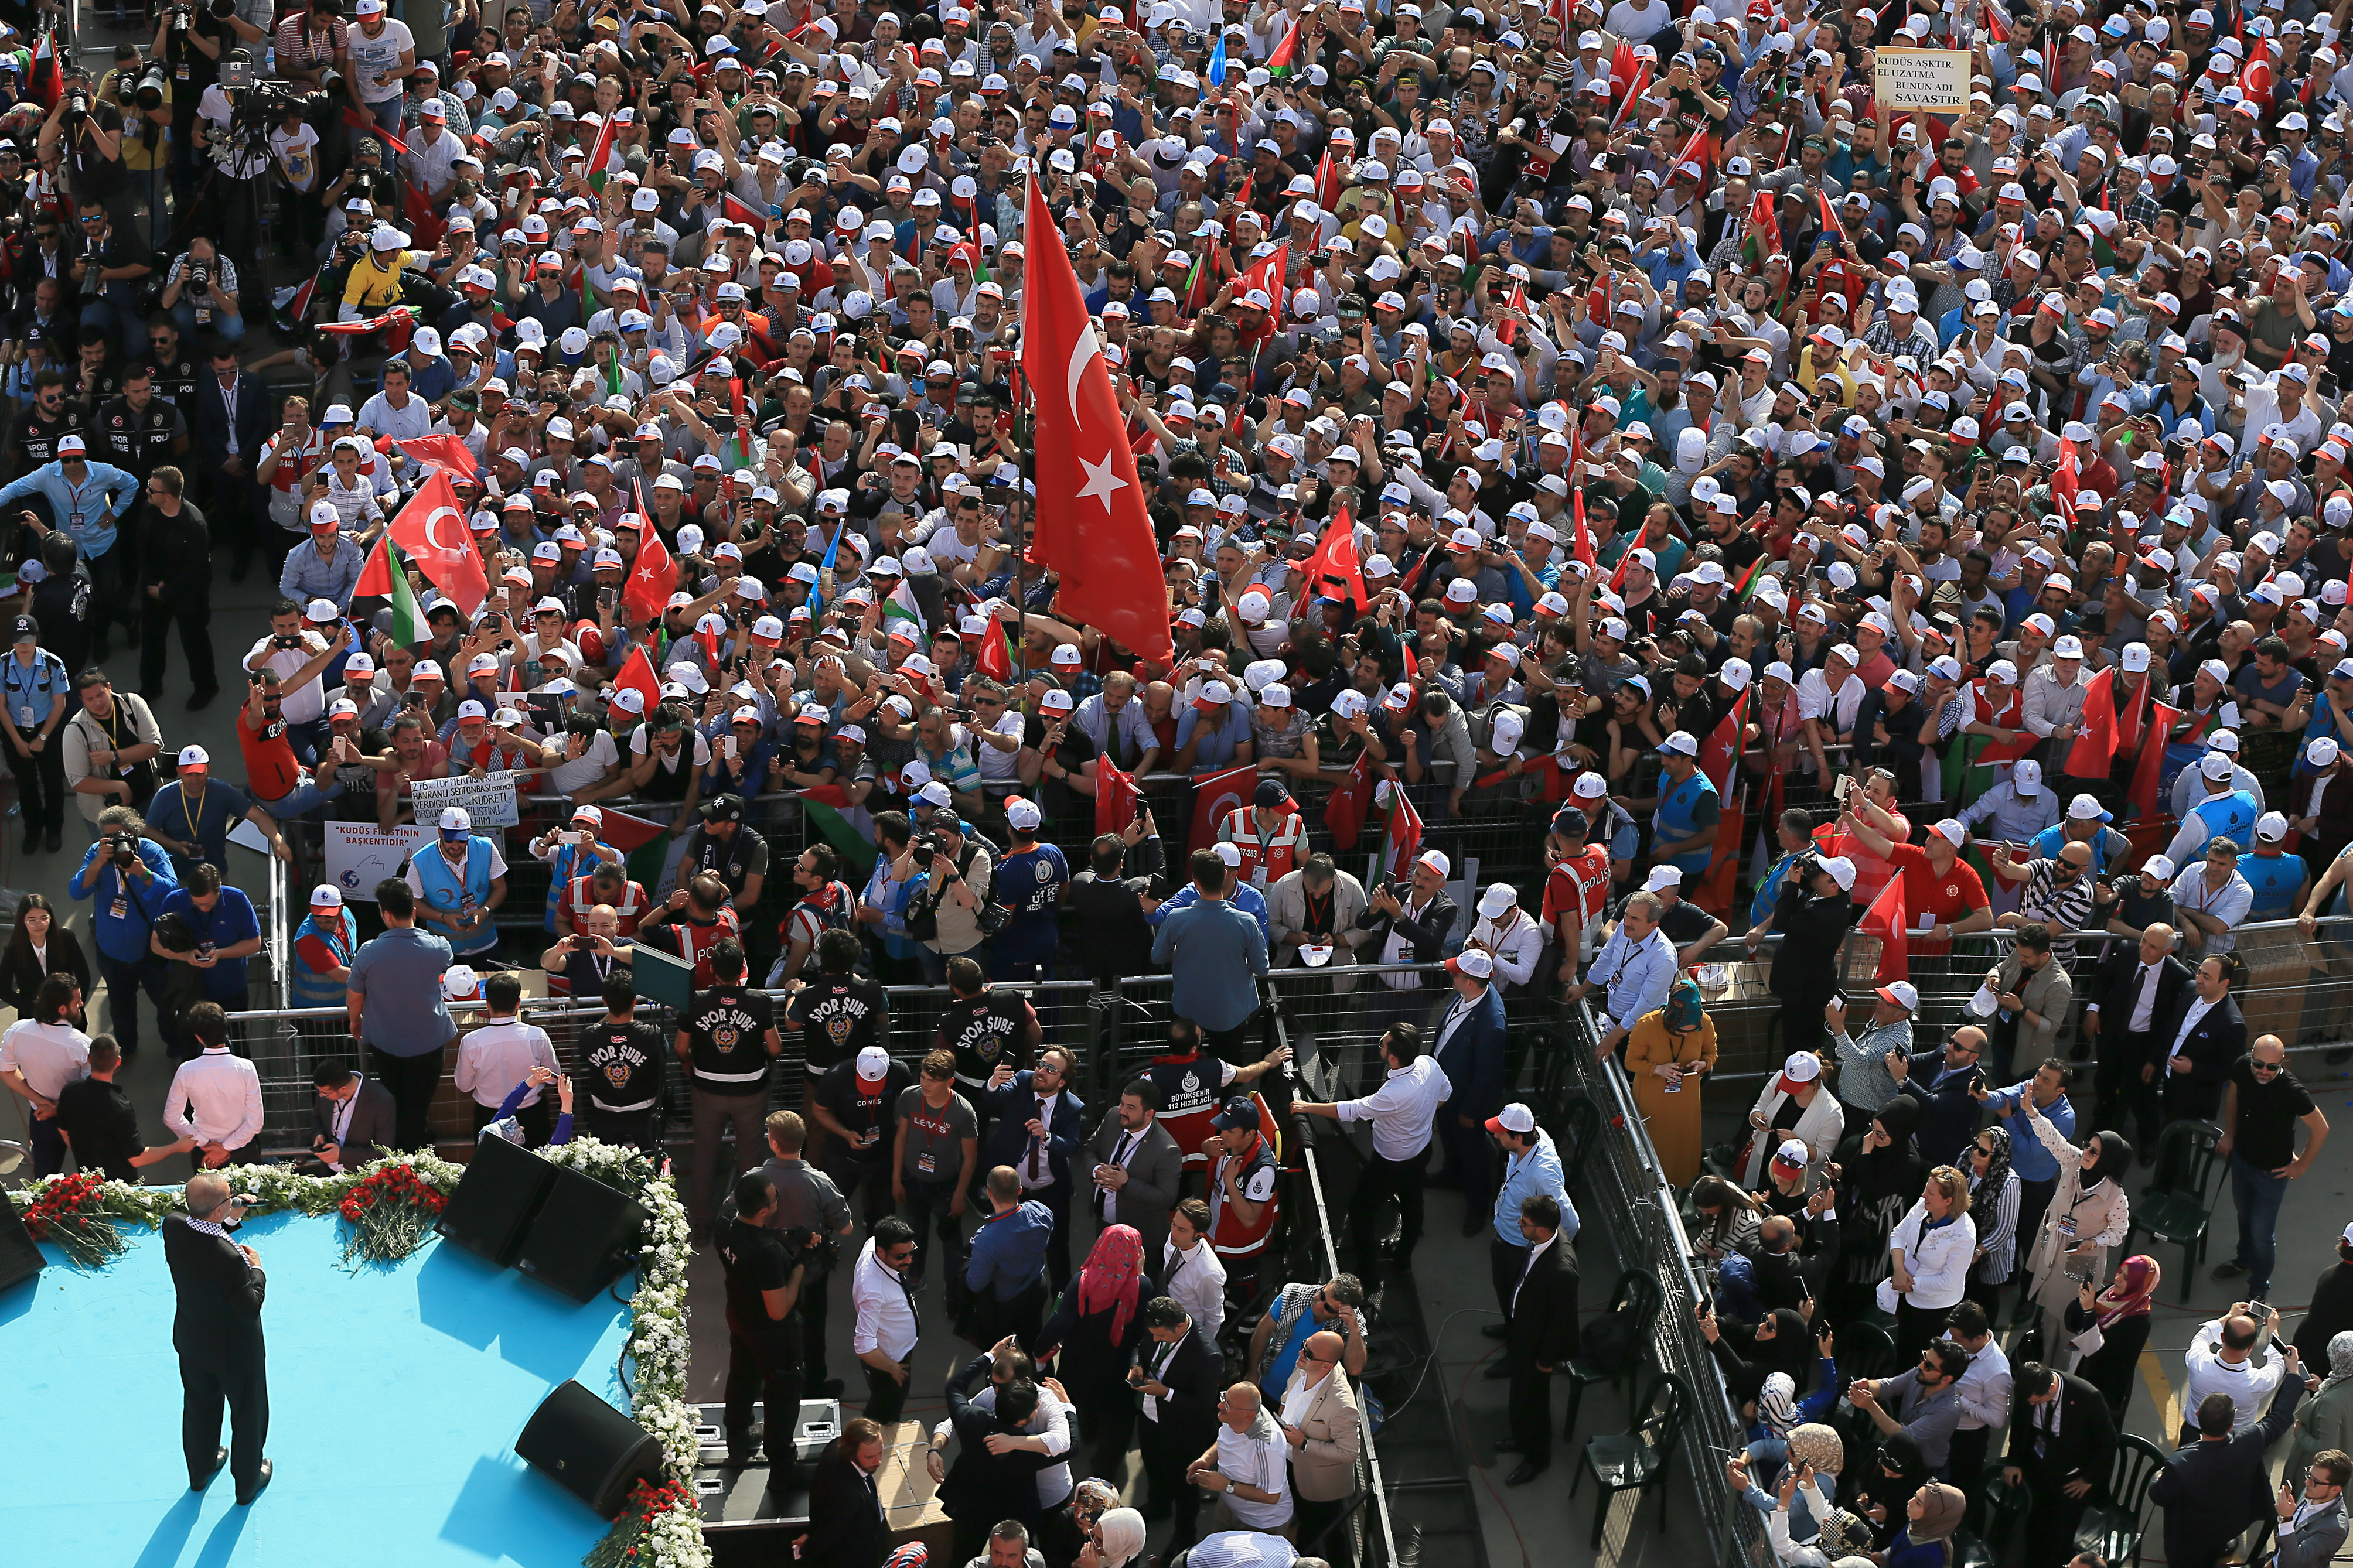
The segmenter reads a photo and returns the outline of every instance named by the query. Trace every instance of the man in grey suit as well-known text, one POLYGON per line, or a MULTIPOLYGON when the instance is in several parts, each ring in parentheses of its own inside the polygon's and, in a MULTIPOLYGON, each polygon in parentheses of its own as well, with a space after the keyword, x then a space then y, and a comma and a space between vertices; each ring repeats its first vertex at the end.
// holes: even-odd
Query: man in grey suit
POLYGON ((2316 1455, 2306 1473, 2302 1499, 2296 1498, 2292 1477, 2280 1487, 2276 1501, 2279 1519, 2274 1568, 2324 1568, 2346 1542, 2349 1531, 2344 1488, 2353 1478, 2353 1457, 2340 1449, 2327 1449, 2316 1455))
MULTIPOLYGON (((1373 939, 1370 931, 1357 929, 1357 919, 1367 909, 1366 891, 1357 878, 1337 868, 1329 855, 1319 853, 1310 857, 1301 868, 1277 879, 1267 891, 1273 967, 1352 965, 1360 961, 1356 949, 1373 939)), ((1335 975, 1332 989, 1336 994, 1354 990, 1357 977, 1335 975)))
POLYGON ((389 1089, 339 1063, 322 1060, 314 1070, 314 1133, 311 1159, 327 1172, 356 1171, 388 1153, 396 1143, 397 1105, 389 1089))
POLYGON ((1177 1200, 1183 1157, 1178 1144, 1156 1117, 1161 1097, 1156 1084, 1140 1077, 1126 1085, 1118 1100, 1083 1146, 1083 1180, 1075 1181, 1099 1228, 1116 1223, 1134 1227, 1142 1240, 1144 1258, 1157 1260, 1169 1228, 1169 1215, 1177 1200))

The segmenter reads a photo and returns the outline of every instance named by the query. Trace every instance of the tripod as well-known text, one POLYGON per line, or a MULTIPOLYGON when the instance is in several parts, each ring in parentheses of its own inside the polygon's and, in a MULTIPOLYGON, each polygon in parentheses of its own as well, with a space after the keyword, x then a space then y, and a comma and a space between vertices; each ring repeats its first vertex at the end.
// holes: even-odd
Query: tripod
MULTIPOLYGON (((268 321, 275 274, 268 247, 259 244, 266 224, 263 187, 271 161, 268 123, 245 124, 242 106, 226 141, 226 158, 216 156, 174 217, 172 249, 184 254, 191 238, 201 233, 211 238, 237 271, 241 315, 248 321, 268 321), (229 173, 230 167, 251 167, 259 163, 255 174, 242 177, 229 173)), ((212 149, 217 153, 224 144, 216 142, 212 149)))

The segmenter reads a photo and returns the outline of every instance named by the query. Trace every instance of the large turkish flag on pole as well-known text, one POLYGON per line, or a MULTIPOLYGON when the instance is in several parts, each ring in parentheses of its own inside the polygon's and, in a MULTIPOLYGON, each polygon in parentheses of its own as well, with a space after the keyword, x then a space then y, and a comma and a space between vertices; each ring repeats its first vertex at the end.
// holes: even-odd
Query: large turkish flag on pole
POLYGON ((1037 501, 1029 559, 1060 574, 1058 616, 1090 625, 1148 661, 1166 665, 1175 659, 1162 563, 1118 403, 1067 251, 1035 177, 1029 181, 1024 237, 1030 252, 1023 303, 1021 364, 1034 401, 1037 501))
POLYGON ((487 578, 470 528, 466 511, 457 500, 447 471, 438 468, 391 522, 388 536, 470 620, 480 610, 488 591, 487 578))

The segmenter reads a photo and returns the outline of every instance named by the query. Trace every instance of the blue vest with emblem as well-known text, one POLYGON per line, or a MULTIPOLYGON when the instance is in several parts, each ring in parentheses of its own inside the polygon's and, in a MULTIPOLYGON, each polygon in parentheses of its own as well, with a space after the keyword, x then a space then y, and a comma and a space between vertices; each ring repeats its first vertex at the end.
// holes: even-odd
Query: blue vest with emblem
MULTIPOLYGON (((2033 836, 2028 843, 2037 858, 2055 859, 2068 841, 2066 821, 2063 820, 2033 836)), ((2090 871, 2094 878, 2105 874, 2107 832, 2102 831, 2084 842, 2093 857, 2090 871)))
MULTIPOLYGON (((436 844, 421 850, 413 860, 427 905, 442 913, 457 913, 468 902, 478 908, 487 902, 491 891, 492 847, 489 839, 475 836, 468 839, 463 882, 436 844)), ((480 952, 495 946, 498 940, 495 926, 487 926, 472 939, 452 940, 453 951, 461 953, 480 952)))
POLYGON ((2250 851, 2238 857, 2237 868, 2255 894, 2247 918, 2252 921, 2280 920, 2295 913, 2296 898, 2305 879, 2306 866, 2301 857, 2284 854, 2265 856, 2250 851))
POLYGON ((552 863, 551 882, 543 911, 543 929, 552 935, 557 932, 559 910, 572 880, 593 870, 594 867, 605 862, 597 851, 607 847, 600 843, 590 849, 568 844, 560 846, 552 863))
POLYGON ((2209 840, 2217 837, 2228 837, 2236 846, 2247 846, 2253 842, 2253 830, 2260 814, 2260 807, 2253 795, 2242 789, 2222 795, 2211 795, 2193 808, 2193 813, 2207 825, 2209 840))
MULTIPOLYGON (((348 1001, 348 989, 345 980, 328 979, 297 956, 290 964, 291 1004, 297 1007, 343 1006, 348 1001)), ((355 952, 356 923, 348 910, 339 910, 332 921, 322 923, 315 912, 305 917, 295 936, 298 945, 304 937, 316 937, 329 947, 340 965, 348 969, 355 952)))
MULTIPOLYGON (((1653 819, 1653 842, 1672 842, 1691 837, 1701 830, 1695 816, 1700 801, 1716 796, 1715 788, 1704 773, 1695 770, 1690 777, 1662 796, 1653 819)), ((1667 859, 1667 863, 1677 866, 1688 878, 1706 868, 1714 855, 1713 842, 1667 859)))

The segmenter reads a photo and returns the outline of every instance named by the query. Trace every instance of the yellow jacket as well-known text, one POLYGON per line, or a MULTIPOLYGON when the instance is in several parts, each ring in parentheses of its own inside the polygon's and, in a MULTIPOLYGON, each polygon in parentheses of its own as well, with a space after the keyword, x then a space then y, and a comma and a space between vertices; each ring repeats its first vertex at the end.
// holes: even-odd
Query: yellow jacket
POLYGON ((343 298, 343 302, 361 310, 382 310, 399 301, 402 290, 400 272, 409 259, 409 252, 383 253, 383 258, 373 252, 353 265, 350 272, 343 298))

